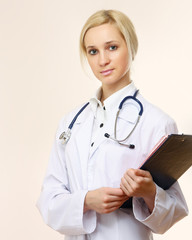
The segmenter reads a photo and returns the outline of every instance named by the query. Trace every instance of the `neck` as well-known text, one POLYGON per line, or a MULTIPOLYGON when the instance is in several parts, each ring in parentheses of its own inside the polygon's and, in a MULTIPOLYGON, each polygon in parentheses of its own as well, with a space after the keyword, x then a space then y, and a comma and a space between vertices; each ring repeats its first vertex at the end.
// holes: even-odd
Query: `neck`
POLYGON ((102 93, 100 101, 103 103, 103 101, 107 99, 109 97, 114 93, 118 91, 131 83, 131 81, 129 77, 129 76, 125 79, 127 80, 121 81, 119 84, 119 82, 115 84, 111 84, 110 86, 110 84, 106 85, 102 84, 102 93))

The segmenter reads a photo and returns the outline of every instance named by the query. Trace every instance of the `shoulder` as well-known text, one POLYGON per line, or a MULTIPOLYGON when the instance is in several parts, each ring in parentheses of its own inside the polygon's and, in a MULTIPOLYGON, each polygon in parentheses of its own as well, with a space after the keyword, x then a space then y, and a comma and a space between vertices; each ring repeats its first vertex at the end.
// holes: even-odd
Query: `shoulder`
POLYGON ((87 103, 84 103, 76 107, 69 112, 64 115, 61 119, 59 123, 58 129, 57 132, 60 133, 64 131, 65 130, 67 130, 72 121, 77 117, 76 121, 78 121, 81 117, 84 111, 85 112, 86 112, 90 110, 89 107, 88 101, 87 103), (79 113, 79 116, 76 115, 79 113), (82 111, 81 113, 79 112, 82 111))
POLYGON ((144 145, 146 150, 146 156, 160 140, 163 137, 167 135, 173 134, 177 134, 178 132, 177 126, 175 121, 174 120, 174 119, 161 109, 153 104, 149 102, 143 97, 139 94, 138 97, 143 106, 143 114, 141 118, 139 123, 140 125, 140 133, 142 140, 143 140, 142 145, 144 145))
POLYGON ((160 121, 167 122, 175 122, 173 118, 160 108, 151 103, 147 100, 141 95, 138 96, 138 97, 141 102, 142 102, 144 110, 144 115, 149 116, 149 120, 150 118, 151 120, 156 122, 160 121))
POLYGON ((155 129, 163 135, 169 134, 176 133, 178 132, 176 123, 174 119, 169 115, 161 109, 153 104, 147 101, 144 97, 139 94, 138 97, 138 98, 141 102, 143 105, 143 110, 144 108, 143 114, 144 124, 147 124, 145 125, 150 126, 151 130, 153 130, 155 129))

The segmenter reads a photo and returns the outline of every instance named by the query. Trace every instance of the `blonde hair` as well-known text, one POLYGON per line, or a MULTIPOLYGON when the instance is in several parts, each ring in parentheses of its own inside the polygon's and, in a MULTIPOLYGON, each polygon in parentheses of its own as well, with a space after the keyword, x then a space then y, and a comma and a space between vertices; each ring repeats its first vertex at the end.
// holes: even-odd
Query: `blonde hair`
POLYGON ((104 24, 108 23, 115 24, 118 29, 126 42, 128 49, 129 55, 132 61, 133 60, 134 60, 138 47, 138 41, 134 26, 133 25, 130 19, 123 13, 119 11, 115 10, 100 10, 95 13, 89 17, 84 26, 81 32, 80 37, 80 53, 81 61, 82 63, 86 56, 86 50, 84 42, 84 39, 86 34, 89 29, 104 24))

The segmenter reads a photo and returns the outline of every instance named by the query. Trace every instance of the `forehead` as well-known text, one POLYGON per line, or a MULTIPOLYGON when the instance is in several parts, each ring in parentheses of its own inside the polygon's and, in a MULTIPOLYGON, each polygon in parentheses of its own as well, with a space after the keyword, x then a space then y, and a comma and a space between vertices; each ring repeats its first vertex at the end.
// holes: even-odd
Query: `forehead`
POLYGON ((120 41, 118 42, 124 41, 124 39, 118 29, 114 24, 106 23, 108 24, 105 24, 91 28, 88 30, 85 36, 84 41, 86 47, 90 45, 92 46, 96 46, 107 42, 114 41, 120 41))

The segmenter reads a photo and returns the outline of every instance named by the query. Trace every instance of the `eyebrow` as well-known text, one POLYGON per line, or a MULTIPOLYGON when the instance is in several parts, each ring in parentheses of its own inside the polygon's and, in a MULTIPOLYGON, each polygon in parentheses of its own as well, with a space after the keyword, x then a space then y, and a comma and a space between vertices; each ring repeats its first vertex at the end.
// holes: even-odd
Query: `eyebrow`
MULTIPOLYGON (((119 43, 119 41, 115 40, 110 40, 112 41, 108 41, 103 44, 106 45, 110 45, 112 43, 119 43)), ((89 45, 91 46, 86 47, 86 49, 95 48, 97 47, 93 45, 89 45)))

